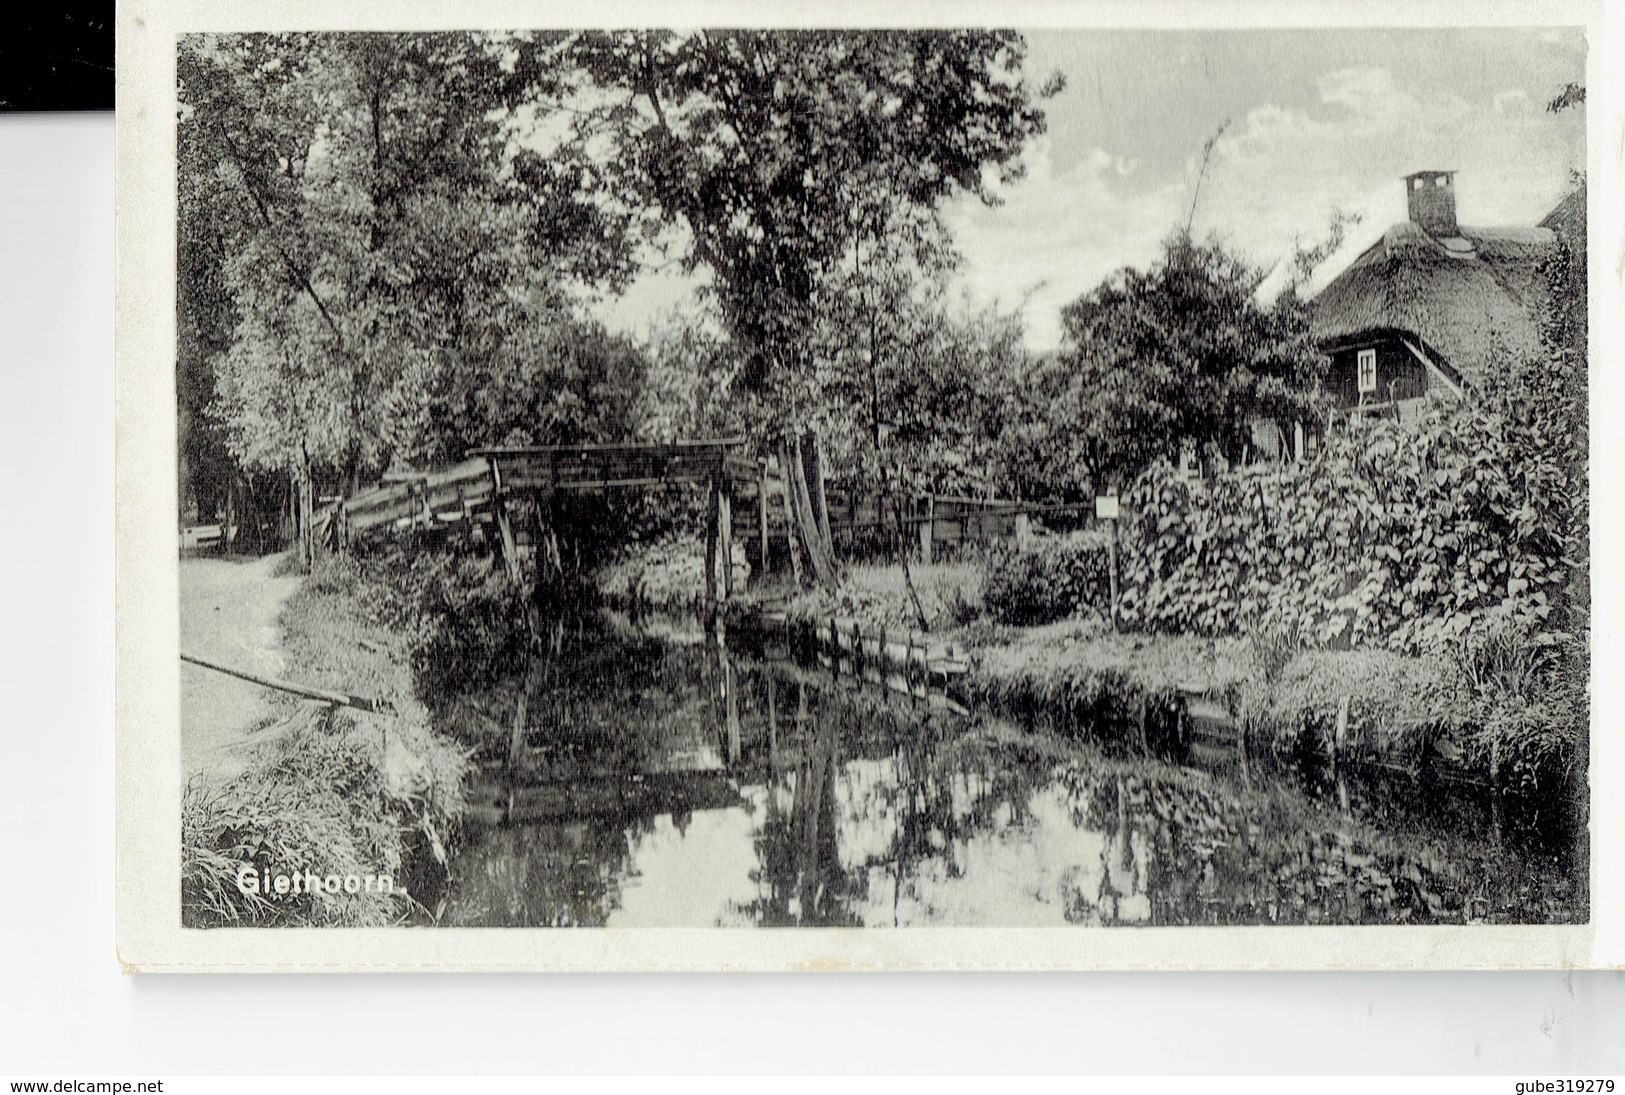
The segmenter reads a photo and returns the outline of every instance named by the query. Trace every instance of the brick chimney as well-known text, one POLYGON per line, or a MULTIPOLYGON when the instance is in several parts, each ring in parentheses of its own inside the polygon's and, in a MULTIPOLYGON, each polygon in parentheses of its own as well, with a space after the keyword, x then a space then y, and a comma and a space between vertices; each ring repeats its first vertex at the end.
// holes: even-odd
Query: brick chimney
POLYGON ((1432 170, 1413 173, 1405 177, 1409 219, 1429 234, 1437 238, 1455 237, 1459 235, 1453 179, 1455 172, 1448 170, 1432 170))

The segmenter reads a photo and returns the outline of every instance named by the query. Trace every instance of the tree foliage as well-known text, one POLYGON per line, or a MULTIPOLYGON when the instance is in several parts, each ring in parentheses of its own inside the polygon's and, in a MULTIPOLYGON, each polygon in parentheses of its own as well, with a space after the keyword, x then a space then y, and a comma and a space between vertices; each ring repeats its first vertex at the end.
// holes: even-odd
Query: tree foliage
MULTIPOLYGON (((236 457, 245 467, 329 467, 353 476, 401 454, 412 459, 444 458, 447 439, 468 440, 467 424, 432 422, 431 391, 444 395, 448 373, 480 378, 493 361, 520 356, 558 316, 571 280, 614 281, 629 270, 618 219, 583 195, 578 164, 569 157, 545 158, 514 140, 519 106, 568 92, 552 38, 464 34, 198 36, 180 44, 181 252, 200 275, 182 282, 182 314, 193 305, 192 292, 218 276, 237 314, 229 349, 217 362, 214 399, 236 457)), ((440 406, 459 407, 468 401, 442 398, 440 406)))
POLYGON ((735 383, 742 363, 735 343, 730 340, 712 309, 702 308, 689 311, 672 311, 659 319, 644 342, 643 351, 647 361, 644 383, 635 416, 639 438, 667 442, 688 438, 742 435, 766 418, 752 392, 741 391, 735 383))
POLYGON ((1227 458, 1238 459, 1248 443, 1253 419, 1289 421, 1318 418, 1321 406, 1319 387, 1328 363, 1313 341, 1304 307, 1289 295, 1273 306, 1264 306, 1254 297, 1261 275, 1217 244, 1201 244, 1179 234, 1168 243, 1161 259, 1147 270, 1126 269, 1067 307, 1062 315, 1067 343, 1040 380, 1052 409, 1053 443, 1062 462, 1077 476, 1130 477, 1157 459, 1175 459, 1182 442, 1216 446, 1227 458))
POLYGON ((807 418, 829 441, 831 459, 868 487, 984 496, 1009 487, 1002 445, 1006 396, 1017 387, 1027 357, 1018 316, 978 306, 951 287, 958 259, 944 229, 930 212, 890 204, 852 243, 845 261, 828 276, 808 344, 811 367, 795 382, 798 401, 809 409, 807 418))
POLYGON ((1552 99, 1547 103, 1547 111, 1551 113, 1558 113, 1571 108, 1584 105, 1586 101, 1586 85, 1570 82, 1552 99))
MULTIPOLYGON (((1025 43, 1011 32, 830 32, 192 35, 179 45, 181 391, 190 451, 223 439, 238 466, 357 477, 395 460, 443 461, 478 443, 669 435, 684 415, 662 412, 642 386, 648 356, 579 317, 582 296, 621 287, 634 271, 639 243, 677 226, 689 267, 709 270, 723 339, 667 345, 656 388, 685 398, 696 424, 760 425, 810 403, 812 392, 867 378, 870 436, 877 378, 902 400, 924 358, 896 353, 931 328, 949 255, 937 206, 962 191, 992 202, 997 184, 1019 176, 1021 145, 1043 127, 1035 90, 1022 77, 1025 43), (862 298, 873 338, 828 340, 862 298), (880 332, 875 316, 922 293, 936 302, 880 332), (909 277, 874 278, 910 251, 909 277)), ((927 422, 899 424, 896 435, 924 436, 927 422)), ((961 341, 947 349, 965 364, 973 352, 961 341)))
POLYGON ((742 385, 750 389, 809 369, 807 339, 831 276, 872 221, 863 197, 929 211, 952 192, 967 191, 993 201, 993 180, 1019 176, 1021 147, 1043 124, 1034 93, 1021 76, 1026 44, 1014 33, 970 31, 749 31, 674 33, 638 31, 580 35, 570 53, 604 94, 605 104, 583 121, 581 129, 612 133, 616 151, 604 174, 611 191, 687 232, 687 263, 711 270, 722 320, 743 351, 742 385))

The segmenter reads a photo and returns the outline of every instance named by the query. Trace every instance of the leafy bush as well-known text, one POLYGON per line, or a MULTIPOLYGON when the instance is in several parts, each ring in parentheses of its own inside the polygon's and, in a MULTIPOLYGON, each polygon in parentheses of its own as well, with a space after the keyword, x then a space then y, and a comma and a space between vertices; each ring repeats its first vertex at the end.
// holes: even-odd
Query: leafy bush
POLYGON ((1102 529, 1090 529, 1062 536, 1038 538, 1026 549, 1000 545, 989 554, 982 598, 989 613, 1002 622, 1023 625, 1046 624, 1085 610, 1106 611, 1109 603, 1109 570, 1107 537, 1102 529))
MULTIPOLYGON (((613 604, 677 610, 703 607, 705 591, 705 539, 703 535, 678 529, 650 539, 641 539, 624 546, 613 560, 596 569, 593 578, 597 592, 613 604)), ((735 589, 744 589, 751 571, 746 545, 735 541, 732 552, 735 589)), ((717 580, 721 580, 719 566, 717 580)))
POLYGON ((413 679, 400 654, 408 641, 399 597, 371 566, 337 555, 322 558, 307 583, 290 599, 282 619, 289 677, 312 684, 385 699, 397 712, 389 718, 312 708, 307 702, 284 699, 282 715, 250 736, 243 772, 223 783, 193 779, 182 799, 182 916, 187 926, 288 924, 380 925, 397 922, 413 909, 407 891, 422 896, 421 877, 437 875, 446 862, 446 848, 464 808, 462 784, 470 760, 465 750, 431 728, 428 712, 414 697, 413 679), (239 890, 235 876, 245 865, 279 874, 308 870, 319 875, 389 875, 398 892, 281 895, 269 900, 239 890))
POLYGON ((218 788, 194 781, 182 796, 183 904, 189 926, 232 924, 388 924, 407 910, 399 897, 377 892, 269 896, 242 893, 235 883, 237 871, 245 865, 274 874, 310 871, 318 875, 387 875, 397 880, 402 891, 403 849, 397 819, 386 794, 381 770, 362 735, 329 728, 327 714, 305 711, 284 731, 281 739, 240 777, 218 788))
POLYGON ((1419 423, 1401 426, 1389 420, 1351 422, 1328 438, 1319 456, 1309 463, 1197 482, 1184 481, 1165 463, 1151 467, 1127 491, 1121 617, 1145 629, 1217 634, 1261 631, 1314 649, 1372 645, 1415 654, 1461 638, 1505 602, 1536 624, 1548 619, 1566 576, 1565 553, 1573 542, 1580 497, 1572 468, 1552 439, 1474 406, 1429 411, 1419 423))
MULTIPOLYGON (((793 619, 822 622, 834 617, 855 619, 867 633, 882 627, 897 635, 919 628, 919 620, 898 564, 854 564, 846 567, 838 590, 815 588, 795 591, 783 605, 793 619)), ((979 563, 955 562, 925 565, 915 562, 910 566, 910 578, 932 631, 961 628, 983 617, 982 571, 979 563)))
POLYGON ((1255 654, 1244 640, 1210 640, 1187 636, 1126 635, 1109 632, 1104 620, 1094 617, 1020 630, 977 652, 971 671, 958 684, 968 698, 1013 716, 1051 726, 1060 733, 1089 736, 1104 740, 1139 740, 1141 702, 1146 705, 1146 728, 1150 740, 1171 741, 1187 689, 1225 696, 1261 674, 1255 654))

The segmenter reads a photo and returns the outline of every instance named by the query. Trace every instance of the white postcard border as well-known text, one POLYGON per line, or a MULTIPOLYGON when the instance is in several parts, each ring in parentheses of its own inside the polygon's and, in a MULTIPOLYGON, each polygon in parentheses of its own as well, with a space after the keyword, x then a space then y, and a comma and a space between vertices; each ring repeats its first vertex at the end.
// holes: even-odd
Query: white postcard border
POLYGON ((1469 4, 1242 2, 1188 4, 839 2, 776 7, 740 2, 532 4, 490 0, 453 5, 430 2, 267 2, 230 6, 199 0, 133 0, 118 9, 116 184, 117 929, 119 958, 127 971, 653 970, 1476 969, 1615 967, 1625 965, 1625 798, 1619 786, 1625 743, 1619 727, 1618 627, 1625 594, 1609 545, 1619 543, 1623 431, 1608 428, 1622 406, 1621 176, 1625 129, 1620 82, 1621 16, 1614 6, 1569 2, 1469 4), (986 24, 1026 27, 1119 27, 1585 25, 1588 29, 1588 134, 1591 216, 1593 573, 1592 922, 1584 926, 1275 928, 787 930, 547 929, 183 929, 180 925, 178 574, 175 547, 175 39, 193 30, 404 29, 487 26, 761 25, 986 24))

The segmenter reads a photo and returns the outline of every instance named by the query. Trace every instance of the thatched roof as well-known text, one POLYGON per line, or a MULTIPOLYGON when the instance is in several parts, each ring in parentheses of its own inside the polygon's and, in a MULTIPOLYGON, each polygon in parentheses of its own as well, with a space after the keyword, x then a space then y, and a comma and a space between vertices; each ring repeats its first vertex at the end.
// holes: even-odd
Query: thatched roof
POLYGON ((1456 373, 1469 379, 1479 376, 1499 358, 1532 356, 1540 351, 1540 324, 1549 289, 1540 264, 1555 246, 1555 232, 1549 227, 1507 228, 1459 228, 1459 236, 1439 240, 1407 220, 1393 226, 1311 301, 1315 335, 1330 349, 1375 334, 1394 332, 1413 336, 1456 373))
POLYGON ((1587 203, 1586 189, 1583 184, 1571 189, 1552 211, 1540 223, 1542 227, 1552 229, 1560 239, 1565 239, 1582 254, 1586 251, 1587 203))

